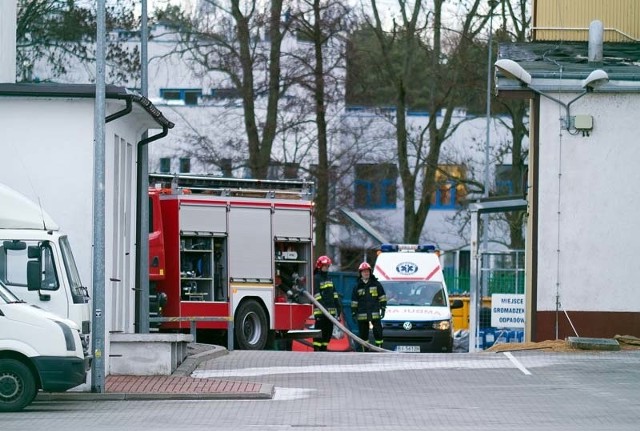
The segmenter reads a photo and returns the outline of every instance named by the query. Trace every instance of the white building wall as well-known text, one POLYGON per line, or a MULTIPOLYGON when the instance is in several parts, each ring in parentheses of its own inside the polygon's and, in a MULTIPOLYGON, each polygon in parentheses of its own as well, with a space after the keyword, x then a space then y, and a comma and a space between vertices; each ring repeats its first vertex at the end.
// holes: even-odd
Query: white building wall
MULTIPOLYGON (((560 128, 558 118, 567 114, 555 102, 542 98, 541 103, 539 166, 544 167, 539 174, 538 233, 538 311, 556 310, 556 294, 564 310, 597 311, 637 311, 640 307, 640 293, 634 281, 640 278, 638 259, 640 252, 639 218, 640 202, 635 196, 634 187, 640 183, 640 170, 637 165, 640 158, 640 147, 637 143, 637 131, 632 126, 637 108, 637 94, 602 94, 594 93, 585 96, 573 105, 571 115, 588 114, 594 117, 594 128, 590 136, 572 135, 560 128)), ((569 101, 576 95, 555 96, 569 101)))
MULTIPOLYGON (((44 208, 69 237, 83 284, 92 292, 93 226, 94 133, 93 114, 93 99, 75 99, 17 98, 1 97, 0 102, 0 127, 4 132, 0 145, 0 181, 21 192, 44 208)), ((143 119, 136 110, 130 114, 107 124, 105 130, 105 299, 107 306, 105 312, 105 324, 107 331, 134 332, 135 292, 136 146, 150 121, 148 116, 143 119)), ((123 101, 107 101, 107 114, 124 109, 123 101)))
POLYGON ((83 283, 91 287, 92 237, 93 216, 92 212, 93 144, 93 100, 64 100, 46 101, 42 98, 17 98, 1 97, 0 102, 0 123, 3 136, 0 140, 0 181, 19 191, 43 207, 69 237, 83 283))

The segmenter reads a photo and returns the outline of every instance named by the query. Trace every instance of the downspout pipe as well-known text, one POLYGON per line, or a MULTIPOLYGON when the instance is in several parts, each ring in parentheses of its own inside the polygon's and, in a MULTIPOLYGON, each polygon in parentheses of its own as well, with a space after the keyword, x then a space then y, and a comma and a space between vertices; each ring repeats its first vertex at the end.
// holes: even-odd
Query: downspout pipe
POLYGON ((122 110, 114 113, 106 117, 105 122, 108 123, 112 121, 122 117, 128 114, 132 111, 132 99, 130 98, 126 98, 126 107, 122 110))
POLYGON ((137 269, 136 273, 137 285, 136 290, 137 306, 136 333, 150 333, 150 327, 149 321, 150 301, 149 260, 149 223, 143 223, 143 218, 148 221, 149 210, 147 205, 148 193, 148 158, 144 150, 148 144, 164 137, 168 134, 169 126, 163 125, 162 132, 149 137, 144 138, 138 142, 137 151, 136 175, 138 179, 137 184, 137 219, 136 223, 137 227, 136 241, 137 245, 137 269))
POLYGON ((145 138, 138 142, 138 150, 140 150, 142 146, 146 145, 152 142, 162 138, 168 135, 169 126, 163 124, 163 128, 161 132, 155 135, 145 138))

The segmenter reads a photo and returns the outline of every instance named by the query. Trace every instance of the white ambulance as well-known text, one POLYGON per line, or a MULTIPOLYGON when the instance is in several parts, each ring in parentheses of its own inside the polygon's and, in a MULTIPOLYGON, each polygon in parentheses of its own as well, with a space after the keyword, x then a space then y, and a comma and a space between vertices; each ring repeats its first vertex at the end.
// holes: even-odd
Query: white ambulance
POLYGON ((438 352, 451 352, 453 345, 453 330, 451 309, 464 306, 459 299, 450 303, 439 256, 432 245, 383 244, 377 257, 373 272, 384 288, 387 299, 387 307, 384 319, 382 320, 384 341, 383 348, 399 352, 411 353, 438 352))

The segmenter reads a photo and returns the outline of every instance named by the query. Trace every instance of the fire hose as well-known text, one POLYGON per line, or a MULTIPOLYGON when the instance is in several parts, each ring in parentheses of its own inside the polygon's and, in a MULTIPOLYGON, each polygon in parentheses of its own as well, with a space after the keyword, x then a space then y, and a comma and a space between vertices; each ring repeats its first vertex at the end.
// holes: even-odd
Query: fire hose
POLYGON ((299 289, 299 291, 317 307, 329 320, 346 334, 353 340, 362 346, 367 348, 373 351, 380 352, 391 352, 391 351, 371 344, 367 341, 363 340, 353 333, 348 329, 338 320, 329 313, 309 292, 304 289, 299 289))

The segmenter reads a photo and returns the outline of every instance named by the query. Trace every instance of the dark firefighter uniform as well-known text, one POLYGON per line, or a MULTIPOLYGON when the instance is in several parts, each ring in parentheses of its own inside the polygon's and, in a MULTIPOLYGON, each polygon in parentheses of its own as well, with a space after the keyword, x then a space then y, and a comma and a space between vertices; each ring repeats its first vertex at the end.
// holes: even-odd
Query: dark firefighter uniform
MULTIPOLYGON (((383 344, 383 333, 381 319, 384 315, 387 303, 386 295, 383 287, 374 275, 367 271, 371 275, 366 279, 360 277, 352 293, 352 300, 351 304, 352 314, 358 325, 360 338, 366 341, 369 339, 369 322, 371 322, 373 327, 373 333, 375 345, 379 347, 383 344)), ((363 346, 362 350, 365 350, 363 346)))
MULTIPOLYGON (((338 318, 341 312, 341 308, 340 299, 336 290, 327 272, 321 269, 317 269, 314 279, 314 298, 334 317, 338 318)), ((315 328, 321 330, 321 339, 314 338, 313 345, 315 351, 326 351, 333 332, 333 322, 323 314, 319 308, 315 308, 314 312, 315 324, 315 328)))

